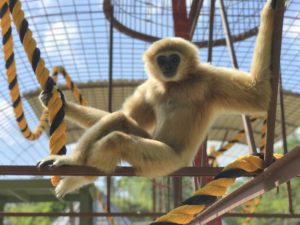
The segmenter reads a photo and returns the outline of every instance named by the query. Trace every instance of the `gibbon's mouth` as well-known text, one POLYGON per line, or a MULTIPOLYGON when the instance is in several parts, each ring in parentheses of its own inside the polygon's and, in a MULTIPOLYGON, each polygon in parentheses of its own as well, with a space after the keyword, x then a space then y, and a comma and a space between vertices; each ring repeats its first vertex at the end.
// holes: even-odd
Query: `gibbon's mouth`
POLYGON ((168 78, 174 77, 176 74, 176 70, 174 71, 162 71, 163 75, 168 78))

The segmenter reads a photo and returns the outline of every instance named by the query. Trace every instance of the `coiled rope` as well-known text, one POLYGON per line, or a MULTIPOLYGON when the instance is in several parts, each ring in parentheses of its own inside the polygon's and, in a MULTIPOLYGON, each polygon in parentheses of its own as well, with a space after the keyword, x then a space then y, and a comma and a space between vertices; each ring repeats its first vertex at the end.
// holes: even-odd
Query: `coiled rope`
MULTIPOLYGON (((213 147, 209 153, 208 157, 210 165, 213 166, 217 166, 217 163, 216 158, 218 157, 227 151, 233 146, 241 140, 245 135, 245 129, 241 129, 236 133, 234 135, 230 140, 228 140, 227 144, 226 144, 222 146, 217 150, 216 151, 213 147)), ((252 123, 256 121, 259 117, 252 117, 250 121, 252 123)))
MULTIPOLYGON (((245 129, 242 129, 235 133, 234 135, 226 144, 222 146, 217 150, 216 150, 213 148, 211 148, 208 156, 209 162, 211 166, 217 166, 217 163, 216 158, 220 156, 227 151, 241 140, 245 135, 245 129)), ((260 152, 263 152, 265 147, 266 141, 267 120, 267 119, 265 116, 263 123, 263 125, 261 130, 262 136, 261 134, 261 138, 260 147, 259 145, 260 152)), ((259 119, 261 117, 251 117, 250 122, 253 123, 259 119)))
MULTIPOLYGON (((230 185, 231 185, 235 182, 236 178, 244 176, 248 173, 257 172, 264 170, 264 165, 263 154, 258 154, 254 155, 243 156, 239 158, 225 167, 222 172, 215 176, 213 180, 205 185, 194 193, 191 197, 185 200, 182 205, 172 210, 168 213, 156 219, 157 220, 150 225, 170 225, 187 224, 191 222, 196 215, 203 211, 206 206, 216 201, 218 197, 220 197, 224 195, 230 185)), ((282 156, 278 154, 274 154, 274 161, 282 156)))
MULTIPOLYGON (((18 125, 24 137, 30 140, 35 140, 39 138, 47 123, 49 117, 50 129, 50 135, 49 142, 50 154, 57 154, 61 155, 66 154, 66 149, 65 145, 66 141, 66 136, 65 132, 66 128, 65 122, 63 121, 64 117, 63 101, 59 93, 59 91, 55 86, 55 82, 57 79, 57 74, 61 73, 66 80, 66 84, 80 104, 86 105, 87 101, 83 99, 78 88, 72 81, 69 75, 63 67, 55 67, 53 70, 53 79, 49 75, 49 71, 45 66, 44 60, 40 55, 40 51, 37 47, 31 31, 28 26, 28 21, 24 18, 24 14, 19 0, 10 0, 8 5, 8 0, 0 0, 0 12, 2 35, 3 50, 5 59, 5 63, 8 85, 9 83, 10 94, 13 104, 14 111, 18 125), (50 97, 47 107, 48 107, 48 111, 45 110, 42 114, 38 125, 34 132, 31 131, 24 115, 23 109, 17 77, 13 46, 14 48, 12 33, 10 13, 11 14, 22 44, 27 55, 27 57, 30 63, 42 90, 48 92, 50 97)), ((58 182, 60 177, 55 176, 50 179, 54 187, 58 182)))

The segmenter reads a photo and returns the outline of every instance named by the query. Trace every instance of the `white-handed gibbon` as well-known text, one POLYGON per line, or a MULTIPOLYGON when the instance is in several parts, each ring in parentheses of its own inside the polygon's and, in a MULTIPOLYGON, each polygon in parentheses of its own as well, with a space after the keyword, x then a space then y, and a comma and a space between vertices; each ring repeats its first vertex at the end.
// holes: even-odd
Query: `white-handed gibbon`
MULTIPOLYGON (((65 116, 87 130, 79 140, 75 149, 71 154, 64 156, 51 155, 38 163, 38 167, 69 165, 88 165, 108 173, 113 172, 120 161, 125 161, 131 164, 136 170, 138 175, 153 177, 166 175, 182 167, 190 165, 210 126, 218 114, 227 112, 238 113, 258 113, 267 111, 271 92, 270 80, 271 48, 273 29, 274 0, 267 2, 263 10, 250 73, 230 68, 221 68, 208 64, 200 63, 196 46, 182 38, 166 38, 156 42, 145 52, 144 57, 145 68, 149 78, 136 89, 132 96, 127 99, 119 111, 111 113, 89 107, 82 106, 65 101, 65 116)), ((60 180, 56 190, 57 197, 62 197, 66 194, 82 186, 95 181, 96 177, 65 176, 60 180)), ((44 105, 47 105, 48 93, 42 92, 40 98, 44 105)))

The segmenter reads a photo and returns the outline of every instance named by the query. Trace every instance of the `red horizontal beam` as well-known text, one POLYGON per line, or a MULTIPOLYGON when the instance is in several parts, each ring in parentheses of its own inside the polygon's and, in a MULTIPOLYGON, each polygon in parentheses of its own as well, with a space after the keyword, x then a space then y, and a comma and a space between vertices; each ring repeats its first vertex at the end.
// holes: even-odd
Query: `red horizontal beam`
MULTIPOLYGON (((107 213, 101 212, 47 212, 0 212, 0 217, 106 217, 110 216, 117 217, 158 217, 163 215, 166 213, 140 212, 105 212, 107 213)), ((223 215, 223 217, 241 217, 264 218, 283 218, 285 219, 300 218, 300 214, 274 213, 228 213, 223 215)))
MULTIPOLYGON (((0 167, 0 175, 22 175, 20 176, 26 175, 41 176, 46 175, 53 176, 51 175, 80 176, 136 176, 134 168, 130 167, 118 167, 115 172, 111 174, 107 174, 96 169, 96 168, 85 166, 63 166, 51 169, 49 168, 40 168, 40 169, 35 166, 13 166, 5 165, 0 167)), ((185 167, 169 175, 172 176, 214 176, 220 172, 224 169, 220 167, 211 168, 213 167, 203 167, 199 168, 193 167, 185 167)), ((254 174, 249 173, 249 176, 253 176, 254 174)))

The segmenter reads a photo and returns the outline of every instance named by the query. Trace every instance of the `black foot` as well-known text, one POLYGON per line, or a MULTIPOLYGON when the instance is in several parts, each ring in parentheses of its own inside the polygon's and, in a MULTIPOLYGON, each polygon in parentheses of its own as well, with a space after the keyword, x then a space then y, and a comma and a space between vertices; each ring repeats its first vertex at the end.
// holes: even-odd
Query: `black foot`
POLYGON ((43 160, 38 162, 37 165, 38 168, 43 168, 48 167, 52 168, 53 166, 53 164, 55 160, 51 159, 52 160, 48 159, 50 160, 43 160))

